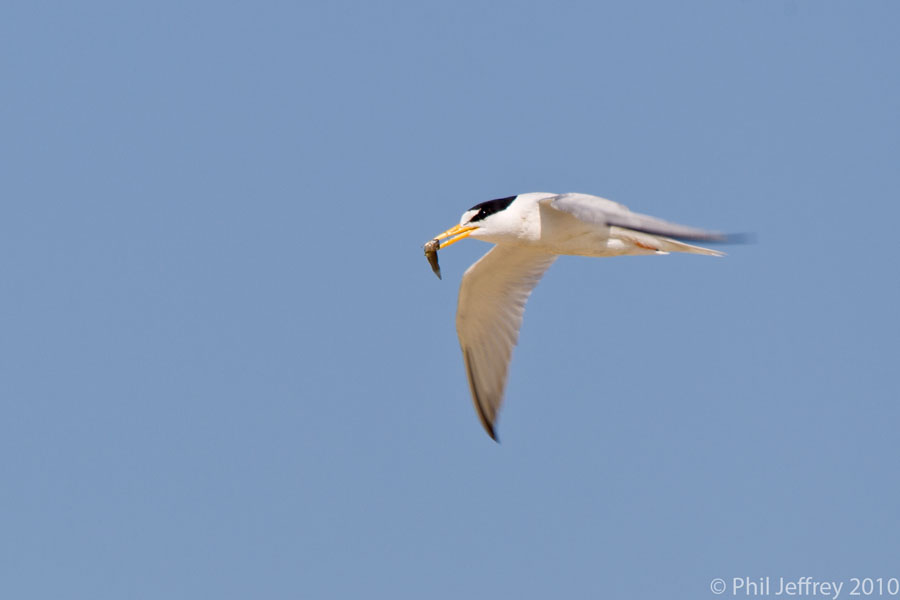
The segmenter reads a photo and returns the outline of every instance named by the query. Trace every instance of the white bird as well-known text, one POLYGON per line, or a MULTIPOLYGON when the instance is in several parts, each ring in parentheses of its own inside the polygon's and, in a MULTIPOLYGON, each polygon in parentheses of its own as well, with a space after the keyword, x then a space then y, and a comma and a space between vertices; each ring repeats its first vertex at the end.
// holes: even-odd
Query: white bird
POLYGON ((559 255, 576 255, 596 257, 660 254, 675 252, 720 256, 722 252, 684 243, 680 240, 715 242, 735 241, 723 234, 671 223, 657 218, 632 212, 624 206, 606 199, 586 194, 529 193, 480 203, 463 213, 459 224, 442 233, 425 246, 436 275, 440 276, 434 248, 442 249, 467 237, 494 243, 494 247, 466 270, 460 286, 456 323, 470 390, 477 413, 487 433, 496 441, 495 422, 502 402, 512 350, 517 341, 527 299, 545 272, 559 255))

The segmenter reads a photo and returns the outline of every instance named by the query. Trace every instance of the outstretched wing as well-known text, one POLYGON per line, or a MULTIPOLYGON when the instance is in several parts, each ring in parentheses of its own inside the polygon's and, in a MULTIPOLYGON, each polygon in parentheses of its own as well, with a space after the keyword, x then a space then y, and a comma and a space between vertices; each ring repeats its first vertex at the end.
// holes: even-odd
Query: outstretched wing
POLYGON ((470 389, 476 410, 487 433, 495 440, 494 424, 502 401, 512 350, 517 341, 527 298, 557 256, 525 247, 505 246, 497 245, 465 271, 460 288, 456 324, 470 389))
POLYGON ((736 241, 721 233, 668 222, 659 218, 632 212, 622 205, 603 198, 590 195, 573 193, 560 195, 541 200, 542 204, 547 205, 554 209, 570 214, 581 221, 603 226, 615 226, 633 231, 683 240, 714 242, 736 241))

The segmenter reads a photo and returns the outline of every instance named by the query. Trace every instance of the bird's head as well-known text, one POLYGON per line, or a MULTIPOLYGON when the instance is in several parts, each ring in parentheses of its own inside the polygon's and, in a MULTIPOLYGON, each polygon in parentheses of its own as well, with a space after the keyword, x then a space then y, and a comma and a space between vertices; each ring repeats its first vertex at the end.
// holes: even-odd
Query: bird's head
POLYGON ((487 201, 476 205, 462 214, 459 224, 433 238, 440 241, 440 250, 471 235, 473 237, 490 237, 499 224, 503 216, 503 211, 515 200, 517 196, 503 198, 487 201))

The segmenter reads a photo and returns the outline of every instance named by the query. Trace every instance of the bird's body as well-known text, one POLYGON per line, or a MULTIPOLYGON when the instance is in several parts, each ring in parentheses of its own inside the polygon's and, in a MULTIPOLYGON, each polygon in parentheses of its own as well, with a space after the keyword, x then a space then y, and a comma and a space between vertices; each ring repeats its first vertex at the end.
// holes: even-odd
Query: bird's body
MULTIPOLYGON (((527 193, 516 196, 506 208, 485 216, 482 220, 491 219, 491 227, 483 226, 469 232, 470 237, 497 244, 534 248, 550 254, 601 257, 663 253, 674 251, 719 255, 717 251, 696 247, 644 231, 626 228, 615 223, 647 228, 654 225, 658 231, 669 226, 683 237, 720 241, 715 235, 701 230, 679 226, 629 211, 625 206, 603 198, 582 194, 527 193)), ((460 225, 466 220, 466 215, 474 209, 463 215, 460 225)))
POLYGON ((582 194, 529 193, 482 203, 465 212, 458 225, 436 237, 441 249, 468 236, 497 244, 465 272, 460 288, 456 324, 471 393, 477 412, 488 434, 495 439, 494 424, 502 401, 512 349, 516 343, 527 299, 544 273, 559 255, 575 255, 595 257, 656 254, 679 252, 720 256, 720 252, 685 243, 681 240, 716 242, 727 241, 724 235, 672 223, 630 211, 624 206, 603 198, 582 194))

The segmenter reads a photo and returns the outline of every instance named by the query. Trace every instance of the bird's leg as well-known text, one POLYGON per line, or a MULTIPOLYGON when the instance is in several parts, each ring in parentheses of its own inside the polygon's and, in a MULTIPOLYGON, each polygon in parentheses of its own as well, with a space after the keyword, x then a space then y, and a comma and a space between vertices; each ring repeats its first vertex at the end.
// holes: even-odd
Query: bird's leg
POLYGON ((632 239, 632 242, 637 246, 641 248, 657 252, 659 251, 659 248, 654 247, 643 243, 637 240, 632 239))

